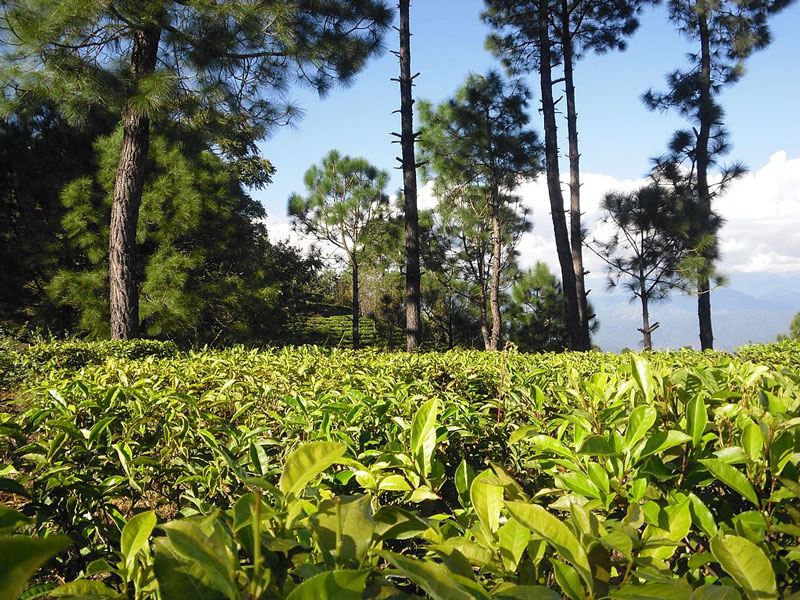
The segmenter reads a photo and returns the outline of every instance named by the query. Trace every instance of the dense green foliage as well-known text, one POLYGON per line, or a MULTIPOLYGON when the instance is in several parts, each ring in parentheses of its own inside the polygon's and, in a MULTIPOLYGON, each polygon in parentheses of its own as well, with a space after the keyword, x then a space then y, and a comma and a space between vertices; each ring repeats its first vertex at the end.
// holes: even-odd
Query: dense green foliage
POLYGON ((738 355, 685 352, 637 355, 448 352, 411 355, 308 348, 256 351, 239 348, 138 359, 118 358, 72 370, 49 369, 30 378, 18 400, 5 406, 0 429, 0 487, 5 504, 1 526, 36 538, 0 537, 0 552, 7 561, 25 544, 43 546, 30 554, 33 568, 55 553, 37 577, 42 594, 59 577, 77 581, 56 592, 62 596, 112 597, 109 585, 139 598, 178 598, 190 585, 201 598, 403 598, 417 593, 434 598, 654 598, 787 598, 798 591, 800 380, 797 341, 742 349, 738 355))

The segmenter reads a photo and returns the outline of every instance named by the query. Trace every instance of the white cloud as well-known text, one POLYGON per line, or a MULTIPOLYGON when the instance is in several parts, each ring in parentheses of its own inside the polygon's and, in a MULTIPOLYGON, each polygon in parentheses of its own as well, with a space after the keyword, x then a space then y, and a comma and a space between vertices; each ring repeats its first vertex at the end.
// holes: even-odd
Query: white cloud
MULTIPOLYGON (((727 193, 717 201, 716 208, 727 221, 720 234, 722 255, 722 272, 800 273, 800 158, 790 160, 783 150, 772 155, 766 165, 733 183, 727 193)), ((561 271, 556 254, 546 179, 541 177, 536 180, 524 183, 517 191, 526 206, 533 210, 533 231, 524 236, 519 246, 522 267, 532 267, 537 261, 544 261, 556 275, 561 271)), ((604 237, 600 204, 603 195, 611 191, 632 191, 647 182, 644 178, 619 180, 603 174, 583 173, 581 195, 584 226, 589 229, 589 236, 604 237)), ((272 241, 287 239, 294 245, 307 250, 312 246, 311 240, 294 232, 287 218, 270 216, 266 220, 272 241)), ((590 279, 603 279, 606 268, 600 259, 585 249, 584 258, 590 279)), ((419 207, 425 209, 435 206, 436 200, 429 183, 419 188, 419 207)), ((569 201, 568 186, 563 182, 565 205, 569 201)))
POLYGON ((780 273, 795 272, 800 273, 800 159, 788 159, 786 153, 782 151, 772 155, 767 165, 735 182, 724 197, 720 198, 715 206, 727 222, 720 233, 723 256, 722 269, 731 271, 780 273))
MULTIPOLYGON (((786 153, 782 151, 772 155, 764 167, 747 175, 733 183, 725 195, 717 201, 716 208, 727 221, 720 234, 722 255, 721 270, 727 272, 800 273, 800 159, 788 159, 786 153)), ((541 177, 535 181, 523 184, 518 191, 526 205, 533 209, 534 230, 520 242, 521 264, 527 268, 540 260, 546 262, 555 274, 560 270, 555 248, 548 194, 545 179, 541 177)), ((584 226, 588 228, 590 237, 604 238, 600 202, 604 194, 611 191, 632 191, 645 183, 645 178, 620 180, 601 174, 583 173, 581 196, 584 226)), ((605 271, 602 261, 585 249, 585 266, 590 272, 589 278, 603 278, 605 271)), ((568 186, 563 183, 566 204, 568 201, 568 186)))

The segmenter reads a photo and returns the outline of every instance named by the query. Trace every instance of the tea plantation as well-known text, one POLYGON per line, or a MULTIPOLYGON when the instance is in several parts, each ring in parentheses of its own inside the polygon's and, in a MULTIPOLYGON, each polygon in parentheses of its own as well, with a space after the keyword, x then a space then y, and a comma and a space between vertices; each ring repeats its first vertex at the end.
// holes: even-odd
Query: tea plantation
POLYGON ((800 599, 800 342, 745 347, 737 354, 691 352, 613 355, 459 351, 413 355, 307 347, 255 351, 242 348, 184 353, 169 344, 140 342, 117 344, 46 344, 3 354, 0 367, 0 563, 0 598, 263 599, 452 599, 661 598, 681 600, 800 599))

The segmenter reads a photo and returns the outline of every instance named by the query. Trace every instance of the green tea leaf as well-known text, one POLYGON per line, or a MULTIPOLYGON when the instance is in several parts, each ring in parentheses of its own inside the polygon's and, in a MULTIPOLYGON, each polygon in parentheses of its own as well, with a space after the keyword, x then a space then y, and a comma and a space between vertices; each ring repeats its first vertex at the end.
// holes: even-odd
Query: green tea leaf
MULTIPOLYGON (((440 564, 413 559, 403 555, 387 551, 380 551, 379 554, 395 567, 399 573, 421 588, 435 600, 474 600, 474 596, 464 590, 456 584, 456 576, 440 564)), ((489 598, 488 593, 485 598, 489 598)))
POLYGON ((516 571, 525 549, 531 536, 530 530, 522 525, 515 519, 509 519, 506 523, 501 526, 498 531, 498 540, 500 548, 500 555, 507 570, 512 571, 516 571))
POLYGON ((641 459, 653 454, 659 454, 670 448, 677 446, 692 440, 692 437, 682 432, 675 430, 670 430, 666 431, 659 431, 652 435, 645 443, 640 454, 641 459))
POLYGON ((749 481, 744 474, 734 467, 718 459, 704 459, 699 461, 719 480, 734 490, 758 507, 759 503, 758 498, 754 489, 749 481))
POLYGON ((360 600, 366 584, 366 580, 369 571, 335 570, 320 573, 301 583, 287 596, 286 600, 360 600))
POLYGON ((59 598, 81 600, 90 600, 107 598, 116 599, 120 599, 124 597, 115 590, 107 586, 103 582, 92 580, 77 580, 60 586, 50 591, 50 595, 59 598))
POLYGON ((148 511, 135 516, 128 521, 123 528, 121 536, 121 553, 123 554, 126 566, 129 567, 133 562, 136 555, 141 549, 147 545, 150 536, 157 523, 157 518, 154 511, 148 511))
POLYGON ((691 600, 741 600, 741 595, 735 588, 723 585, 704 585, 694 591, 690 599, 691 600))
POLYGON ((543 538, 555 548, 560 557, 568 561, 576 568, 591 592, 593 583, 590 565, 585 550, 570 529, 559 519, 540 506, 533 504, 517 502, 509 502, 505 504, 513 518, 517 519, 521 524, 543 538))
POLYGON ((57 554, 67 549, 71 543, 70 539, 65 536, 53 536, 45 538, 19 537, 2 536, 0 542, 0 600, 16 600, 29 580, 44 563, 57 554))
POLYGON ((632 374, 637 386, 642 393, 646 402, 651 402, 653 395, 653 390, 652 377, 648 363, 646 360, 635 354, 631 353, 630 360, 632 374))
POLYGON ((762 432, 760 426, 755 423, 751 422, 746 425, 742 434, 741 442, 743 447, 751 461, 756 461, 762 456, 762 452, 764 445, 764 441, 762 432))
POLYGON ((500 513, 503 505, 503 488, 488 482, 485 480, 495 478, 491 470, 487 469, 482 472, 475 477, 470 488, 470 494, 471 502, 480 521, 489 534, 498 530, 500 513))
POLYGON ((701 395, 695 395, 689 401, 687 407, 687 434, 691 436, 693 441, 693 446, 697 447, 701 441, 707 422, 707 408, 701 395))
POLYGON ((652 600, 656 599, 673 600, 689 600, 693 591, 688 585, 680 583, 656 582, 648 582, 642 585, 638 585, 630 584, 610 593, 610 597, 626 600, 652 600))
POLYGON ((586 596, 580 577, 576 569, 569 565, 558 560, 551 559, 551 563, 557 583, 561 588, 565 595, 572 600, 584 600, 586 596))
POLYGON ((592 435, 584 440, 580 448, 579 453, 594 456, 607 456, 615 454, 615 452, 610 442, 605 436, 597 435, 592 435))
POLYGON ((657 418, 657 413, 655 409, 650 406, 637 406, 631 413, 628 422, 625 438, 624 449, 629 452, 646 434, 649 429, 654 425, 657 418))
POLYGON ((346 451, 347 447, 343 444, 336 442, 325 442, 319 441, 305 444, 292 452, 286 459, 279 483, 279 487, 282 493, 287 497, 299 494, 305 487, 321 473, 335 463, 346 451))
POLYGON ((321 550, 338 567, 357 566, 370 545, 375 527, 372 516, 369 495, 345 496, 324 500, 319 504, 317 512, 311 516, 312 527, 321 550))
POLYGON ((762 550, 756 545, 744 538, 732 535, 721 535, 712 539, 710 543, 711 552, 724 570, 740 585, 751 600, 764 600, 777 599, 778 595, 774 571, 769 560, 762 550))
POLYGON ((426 477, 430 474, 431 464, 436 449, 436 423, 438 411, 438 400, 434 398, 424 403, 414 416, 411 429, 411 451, 421 474, 426 477))

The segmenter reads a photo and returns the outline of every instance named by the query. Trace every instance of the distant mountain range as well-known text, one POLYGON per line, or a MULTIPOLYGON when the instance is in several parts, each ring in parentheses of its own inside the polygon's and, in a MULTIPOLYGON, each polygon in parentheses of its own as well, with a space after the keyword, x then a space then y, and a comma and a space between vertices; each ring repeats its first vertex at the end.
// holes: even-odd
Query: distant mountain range
MULTIPOLYGON (((712 291, 712 314, 716 348, 730 351, 743 344, 775 341, 778 334, 787 333, 792 316, 800 311, 800 274, 737 273, 730 274, 730 286, 712 291)), ((641 348, 641 335, 637 328, 641 326, 641 308, 638 302, 631 303, 627 297, 618 292, 608 293, 603 288, 604 282, 593 282, 595 288, 589 297, 600 321, 600 328, 593 339, 603 350, 618 351, 626 347, 636 349, 641 348)), ((660 322, 660 327, 652 334, 655 349, 675 349, 686 346, 699 347, 696 298, 676 293, 672 298, 651 308, 651 322, 660 322)), ((593 286, 587 280, 587 287, 593 286)))

